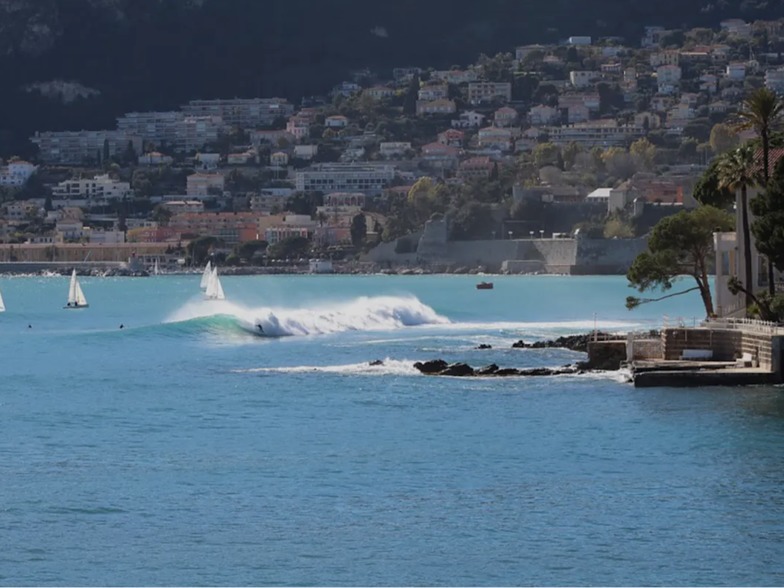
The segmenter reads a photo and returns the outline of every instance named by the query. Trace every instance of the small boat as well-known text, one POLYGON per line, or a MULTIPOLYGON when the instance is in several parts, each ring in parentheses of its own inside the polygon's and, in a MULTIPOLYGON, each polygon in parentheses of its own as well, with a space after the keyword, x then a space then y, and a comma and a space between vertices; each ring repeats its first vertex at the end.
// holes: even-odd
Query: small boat
POLYGON ((205 291, 205 298, 212 300, 225 300, 225 295, 222 286, 218 276, 218 270, 216 265, 211 271, 205 291))
POLYGON ((88 303, 77 278, 76 270, 74 269, 72 273, 69 288, 67 303, 63 308, 68 309, 74 309, 85 308, 89 306, 88 303))
POLYGON ((476 288, 480 290, 494 289, 493 288, 494 286, 492 282, 487 282, 483 281, 476 284, 476 288))
POLYGON ((204 290, 208 287, 209 281, 211 277, 212 271, 211 261, 208 261, 203 272, 200 283, 200 288, 204 290))
POLYGON ((0 294, 0 312, 5 312, 6 309, 3 298, 1 292, 0 294))

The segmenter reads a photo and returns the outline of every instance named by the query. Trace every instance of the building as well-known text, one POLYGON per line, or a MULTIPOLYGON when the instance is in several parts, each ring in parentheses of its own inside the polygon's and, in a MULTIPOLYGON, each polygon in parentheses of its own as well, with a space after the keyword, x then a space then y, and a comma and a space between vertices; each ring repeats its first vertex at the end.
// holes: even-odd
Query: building
POLYGON ((8 162, 8 164, 0 167, 0 186, 20 187, 26 184, 29 179, 36 171, 36 166, 26 161, 18 159, 15 159, 8 162))
POLYGON ((570 84, 576 88, 582 88, 589 87, 598 76, 598 72, 581 70, 570 71, 569 76, 570 84))
POLYGON ((680 83, 682 72, 681 67, 674 65, 664 65, 656 68, 656 74, 658 90, 660 94, 668 95, 676 93, 678 90, 680 83))
POLYGON ((192 100, 182 107, 182 111, 185 115, 196 117, 217 117, 221 119, 225 127, 236 127, 244 129, 253 129, 271 124, 278 119, 285 119, 293 114, 294 108, 287 100, 280 98, 257 98, 243 99, 236 98, 232 99, 192 100))
POLYGON ((418 100, 425 101, 431 101, 447 99, 448 97, 448 84, 429 84, 420 88, 418 92, 418 100))
POLYGON ((505 103, 511 101, 512 89, 511 83, 505 82, 474 82, 468 84, 468 100, 470 104, 476 105, 497 100, 499 100, 505 103))
POLYGON ((324 126, 328 128, 338 128, 338 129, 347 127, 349 123, 349 119, 343 115, 335 115, 326 117, 324 122, 324 126))
POLYGON ((517 122, 519 117, 518 113, 514 108, 508 107, 502 107, 494 112, 494 125, 498 127, 509 127, 514 126, 517 122))
POLYGON ((528 114, 528 120, 530 124, 535 126, 540 125, 552 124, 558 122, 560 118, 560 113, 558 109, 547 105, 538 105, 531 108, 528 114))
POLYGON ((294 146, 293 153, 293 157, 297 159, 308 160, 312 160, 318 153, 318 144, 313 144, 311 145, 298 145, 294 146))
POLYGON ((766 71, 765 76, 765 86, 778 94, 784 94, 784 68, 774 69, 766 71))
POLYGON ((45 164, 54 165, 82 165, 86 163, 93 164, 100 162, 106 149, 111 158, 123 158, 129 155, 134 157, 143 152, 142 136, 130 132, 122 131, 101 130, 103 131, 83 131, 37 132, 30 140, 38 147, 38 159, 45 164))
POLYGON ((223 195, 225 188, 225 180, 224 176, 218 173, 195 173, 188 176, 186 180, 186 194, 189 196, 203 196, 214 195, 218 196, 223 195))
POLYGON ((464 180, 481 179, 486 179, 490 176, 495 165, 488 156, 480 156, 467 159, 460 163, 457 176, 464 180))
POLYGON ((169 227, 184 235, 188 234, 192 235, 217 237, 230 246, 244 242, 258 239, 258 221, 261 214, 254 212, 202 212, 200 213, 181 213, 172 216, 169 222, 169 227))
POLYGON ((197 200, 174 200, 162 203, 161 206, 172 213, 173 215, 187 213, 199 213, 204 212, 204 202, 197 200))
POLYGON ((567 43, 568 45, 577 46, 590 46, 592 43, 592 38, 589 36, 572 36, 568 38, 567 43))
POLYGON ((456 104, 453 100, 443 99, 436 99, 438 100, 428 101, 418 100, 416 103, 416 113, 418 116, 427 115, 441 115, 452 114, 456 112, 456 104))
POLYGON ((449 70, 438 70, 431 73, 431 78, 455 85, 465 84, 477 81, 479 77, 478 73, 472 69, 463 70, 455 69, 449 70))
POLYGON ((725 76, 729 81, 734 82, 742 83, 745 79, 746 73, 746 64, 739 62, 728 63, 726 67, 725 76))
POLYGON ((347 163, 324 163, 315 165, 307 169, 296 172, 295 179, 295 186, 297 191, 306 192, 320 191, 325 193, 336 192, 361 192, 367 194, 380 194, 383 190, 395 177, 395 168, 390 165, 378 165, 347 163))
POLYGON ((549 135, 551 143, 562 145, 574 142, 585 147, 595 147, 624 146, 645 135, 643 127, 635 125, 620 125, 614 120, 598 120, 558 127, 544 127, 545 132, 549 135))
POLYGON ((294 115, 288 121, 286 127, 286 132, 295 138, 295 140, 301 140, 308 137, 310 132, 310 124, 307 120, 294 115))
POLYGON ((363 94, 366 94, 376 100, 380 100, 390 98, 395 96, 395 90, 389 87, 377 85, 370 88, 364 90, 363 94))
POLYGON ((339 227, 350 228, 353 218, 358 214, 360 214, 365 205, 365 195, 360 193, 333 193, 325 195, 323 206, 317 207, 316 214, 317 218, 322 219, 332 227, 335 228, 339 227))
POLYGON ((154 151, 138 156, 138 164, 141 166, 160 166, 172 164, 174 160, 171 156, 164 155, 159 152, 154 151))
POLYGON ((437 142, 454 147, 462 148, 465 140, 465 133, 457 129, 448 129, 443 131, 437 135, 437 142))
POLYGON ((92 179, 74 179, 61 182, 52 188, 52 199, 68 201, 77 200, 84 200, 89 205, 100 205, 132 196, 133 194, 129 183, 115 180, 106 175, 95 175, 92 179))
POLYGON ((512 131, 508 128, 486 127, 478 131, 478 144, 480 148, 487 149, 496 150, 504 152, 511 151, 514 146, 514 139, 512 131))
POLYGON ((381 157, 388 158, 399 157, 404 155, 412 150, 411 142, 381 142, 379 145, 379 154, 381 157))
POLYGON ((454 128, 475 128, 480 127, 483 123, 486 115, 473 111, 466 111, 460 113, 458 119, 451 120, 451 126, 454 128))
POLYGON ((287 131, 282 129, 280 130, 261 130, 251 131, 249 135, 251 143, 254 147, 258 147, 263 144, 271 144, 276 146, 280 146, 282 142, 288 143, 292 143, 295 141, 295 137, 287 131))
POLYGON ((422 146, 421 151, 421 156, 424 161, 435 167, 442 169, 452 169, 457 166, 461 150, 457 148, 438 142, 432 142, 422 146))
POLYGON ((189 153, 202 148, 207 144, 216 141, 224 121, 219 116, 187 116, 181 112, 169 111, 167 112, 139 112, 127 113, 117 119, 117 126, 119 131, 132 135, 136 135, 147 141, 151 142, 162 149, 169 148, 177 152, 189 153))

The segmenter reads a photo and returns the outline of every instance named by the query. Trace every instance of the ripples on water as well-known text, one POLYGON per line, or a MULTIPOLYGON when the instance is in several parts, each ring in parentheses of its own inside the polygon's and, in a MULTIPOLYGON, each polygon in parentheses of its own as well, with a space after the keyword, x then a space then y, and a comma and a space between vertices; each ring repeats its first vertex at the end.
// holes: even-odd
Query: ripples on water
MULTIPOLYGON (((0 316, 0 349, 4 374, 0 387, 0 504, 0 583, 14 585, 424 585, 765 585, 782 583, 784 401, 779 388, 636 391, 615 374, 541 378, 480 379, 428 378, 413 371, 412 362, 432 358, 521 367, 564 365, 582 357, 568 350, 512 350, 511 342, 589 330, 595 322, 608 329, 647 327, 654 316, 623 312, 624 283, 617 278, 497 278, 495 291, 476 293, 471 277, 363 278, 225 278, 228 303, 209 306, 192 290, 199 277, 143 280, 84 280, 90 311, 66 314, 60 310, 64 279, 19 279, 0 284, 9 311, 0 316), (259 318, 288 331, 270 339, 251 334, 259 318)), ((687 316, 693 307, 669 307, 661 311, 687 316)))

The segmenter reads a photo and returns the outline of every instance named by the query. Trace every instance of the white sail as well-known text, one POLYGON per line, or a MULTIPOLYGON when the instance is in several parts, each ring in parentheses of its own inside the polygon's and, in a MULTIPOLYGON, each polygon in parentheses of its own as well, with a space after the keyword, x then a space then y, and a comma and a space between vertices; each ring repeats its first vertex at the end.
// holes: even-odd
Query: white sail
POLYGON ((208 261, 201 278, 200 287, 202 289, 207 289, 209 283, 211 278, 212 270, 211 262, 208 261))
POLYGON ((4 312, 6 309, 3 298, 2 299, 2 295, 0 292, 0 312, 4 312))
POLYGON ((205 292, 205 296, 209 299, 218 300, 225 300, 225 295, 220 281, 218 275, 217 267, 212 269, 210 274, 205 292))
POLYGON ((65 308, 80 308, 87 307, 88 304, 77 278, 76 271, 74 268, 71 276, 67 304, 65 308))
POLYGON ((156 259, 154 265, 153 271, 154 275, 159 275, 160 273, 158 259, 156 259))

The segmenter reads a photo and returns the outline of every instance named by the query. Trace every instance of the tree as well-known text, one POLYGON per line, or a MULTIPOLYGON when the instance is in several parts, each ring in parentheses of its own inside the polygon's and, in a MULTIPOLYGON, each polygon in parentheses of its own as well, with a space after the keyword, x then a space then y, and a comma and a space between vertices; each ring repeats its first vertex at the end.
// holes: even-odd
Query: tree
POLYGON ((166 207, 161 205, 157 205, 153 211, 152 216, 152 220, 156 222, 161 226, 167 226, 172 216, 172 213, 170 209, 166 207))
POLYGON ((752 173, 754 162, 752 149, 746 146, 727 154, 721 159, 718 166, 719 184, 734 192, 740 190, 741 237, 743 241, 744 265, 743 290, 746 296, 745 304, 747 308, 752 304, 753 291, 751 243, 748 210, 747 190, 756 183, 752 173))
POLYGON ((361 213, 359 213, 352 218, 350 229, 351 240, 353 245, 356 247, 360 247, 365 240, 367 233, 367 227, 365 215, 361 213))
POLYGON ((533 150, 534 161, 537 167, 541 168, 547 165, 556 165, 558 162, 559 153, 560 153, 559 147, 554 144, 549 142, 540 143, 535 146, 533 150))
POLYGON ((713 250, 713 231, 730 230, 734 224, 731 216, 726 212, 710 206, 702 206, 692 211, 682 211, 659 221, 652 230, 648 242, 648 250, 638 255, 627 273, 627 278, 631 286, 642 292, 654 289, 669 291, 680 276, 689 275, 696 281, 696 287, 655 299, 642 299, 629 296, 626 305, 630 310, 642 303, 650 302, 696 290, 699 291, 708 318, 714 314, 708 271, 713 250))
POLYGON ((739 142, 739 138, 737 132, 729 125, 722 123, 716 123, 711 130, 709 140, 710 147, 715 154, 720 155, 725 153, 737 147, 739 142))
POLYGON ((767 189, 751 201, 751 209, 755 217, 751 228, 756 240, 756 244, 758 251, 767 257, 772 265, 780 271, 784 271, 784 160, 781 160, 775 170, 767 189))
MULTIPOLYGON (((763 153, 763 174, 764 186, 767 186, 769 178, 769 165, 770 135, 779 122, 784 111, 784 106, 774 92, 765 87, 761 87, 751 92, 743 102, 737 114, 739 121, 737 125, 738 130, 751 129, 756 131, 762 143, 763 153)), ((773 271, 773 263, 768 261, 768 293, 772 298, 775 293, 775 285, 773 271)))
POLYGON ((412 209, 415 214, 417 226, 423 223, 434 213, 441 213, 445 212, 447 203, 447 191, 444 184, 435 181, 429 177, 422 177, 412 186, 408 193, 407 200, 408 204, 412 209))
POLYGON ((647 138, 642 138, 633 142, 630 147, 630 153, 634 159, 635 163, 640 167, 646 170, 652 169, 653 167, 656 155, 656 148, 647 138))
POLYGON ((412 115, 416 113, 416 103, 418 99, 418 94, 420 87, 420 80, 418 75, 414 75, 412 78, 404 98, 403 107, 403 113, 407 115, 412 115))
POLYGON ((275 258, 281 258, 285 259, 298 258, 305 256, 310 248, 310 242, 307 238, 299 236, 293 236, 285 239, 268 247, 269 256, 275 258))
POLYGON ((735 193, 720 181, 719 172, 719 165, 722 159, 714 159, 696 182, 693 191, 694 198, 703 205, 708 205, 723 209, 726 209, 734 205, 735 199, 735 193))

